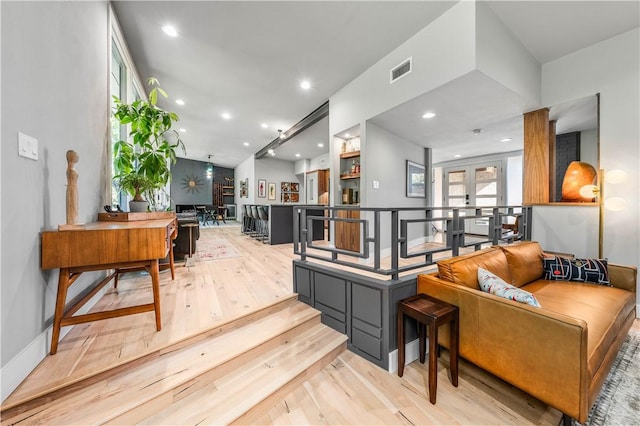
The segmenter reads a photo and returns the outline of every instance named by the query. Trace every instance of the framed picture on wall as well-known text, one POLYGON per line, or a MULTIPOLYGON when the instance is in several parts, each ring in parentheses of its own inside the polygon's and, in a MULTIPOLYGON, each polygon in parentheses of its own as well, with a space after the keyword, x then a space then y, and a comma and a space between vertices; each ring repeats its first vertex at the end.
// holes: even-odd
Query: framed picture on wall
POLYGON ((248 197, 248 177, 247 179, 241 180, 240 183, 240 197, 243 198, 243 197, 246 198, 248 197))
POLYGON ((276 198, 276 185, 274 182, 270 182, 269 184, 268 182, 268 199, 271 200, 275 200, 276 198))
POLYGON ((406 176, 406 196, 412 198, 425 198, 425 166, 411 161, 407 159, 406 164, 407 171, 406 176))
POLYGON ((267 189, 266 186, 266 180, 260 179, 258 181, 258 189, 257 194, 258 192, 258 198, 265 198, 267 189))

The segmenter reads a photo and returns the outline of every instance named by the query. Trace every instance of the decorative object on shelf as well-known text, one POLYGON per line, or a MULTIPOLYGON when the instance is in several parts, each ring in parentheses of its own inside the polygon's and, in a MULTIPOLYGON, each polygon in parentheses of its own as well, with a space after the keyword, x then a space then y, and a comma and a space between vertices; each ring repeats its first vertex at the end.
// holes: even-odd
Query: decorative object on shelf
POLYGON ((247 198, 248 198, 248 178, 246 178, 240 181, 240 197, 247 198))
POLYGON ((156 199, 153 195, 155 191, 164 189, 171 177, 170 164, 176 164, 176 149, 180 147, 185 155, 186 150, 180 134, 171 126, 180 119, 175 113, 166 111, 157 106, 158 93, 167 98, 167 93, 160 87, 157 79, 149 78, 147 82, 152 88, 148 95, 148 100, 140 99, 135 101, 130 104, 126 104, 114 96, 114 117, 118 120, 120 125, 132 124, 129 138, 132 142, 125 140, 120 140, 113 145, 113 152, 115 175, 113 179, 116 186, 132 195, 134 201, 144 202, 142 195, 155 206, 156 199))
POLYGON ((580 189, 586 185, 594 185, 596 182, 597 173, 594 167, 589 163, 578 161, 572 161, 567 168, 562 183, 562 193, 561 202, 594 202, 594 194, 589 194, 585 197, 580 190, 580 189))
POLYGON ((67 180, 66 203, 66 225, 74 225, 77 223, 78 211, 78 174, 74 169, 74 165, 79 161, 79 157, 76 152, 72 150, 68 150, 66 154, 67 163, 68 163, 66 174, 67 180))
POLYGON ((268 183, 268 199, 271 200, 275 200, 276 198, 276 184, 272 182, 268 183))
POLYGON ((58 231, 71 230, 81 230, 86 228, 84 224, 77 224, 78 212, 78 175, 73 166, 79 161, 79 157, 76 152, 72 150, 68 150, 66 154, 67 164, 68 162, 66 174, 67 179, 66 200, 66 224, 62 224, 58 226, 58 231))
POLYGON ((196 176, 186 175, 186 177, 182 179, 182 189, 185 189, 189 193, 198 193, 203 185, 203 183, 200 178, 196 176))
POLYGON ((407 171, 406 176, 406 196, 410 198, 425 198, 425 166, 411 161, 407 159, 406 164, 407 171))
POLYGON ((260 179, 258 181, 258 198, 265 198, 266 196, 266 180, 260 179))

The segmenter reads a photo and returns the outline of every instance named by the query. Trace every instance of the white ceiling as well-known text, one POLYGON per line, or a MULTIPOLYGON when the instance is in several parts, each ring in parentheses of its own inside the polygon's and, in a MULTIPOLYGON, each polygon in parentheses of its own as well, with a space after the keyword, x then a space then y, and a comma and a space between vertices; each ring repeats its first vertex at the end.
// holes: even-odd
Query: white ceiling
MULTIPOLYGON (((172 99, 182 98, 187 103, 181 107, 170 101, 161 105, 180 114, 188 158, 206 160, 208 154, 213 154, 213 162, 221 166, 234 167, 277 137, 277 129, 286 130, 326 101, 335 92, 443 13, 456 2, 414 1, 346 2, 342 1, 236 2, 204 1, 115 1, 114 7, 141 78, 157 77, 172 99), (168 23, 175 25, 180 35, 173 40, 162 33, 159 27, 168 23), (306 92, 298 87, 302 78, 312 81, 312 89, 306 92), (226 111, 234 117, 226 122, 219 115, 226 111), (259 126, 264 122, 270 126, 267 130, 259 126)), ((472 73, 373 119, 376 123, 408 139, 434 148, 434 157, 444 159, 464 150, 464 157, 521 148, 521 113, 533 107, 479 73, 472 73), (428 122, 420 117, 427 107, 437 109, 439 115, 428 122), (483 128, 480 137, 469 137, 472 128, 483 128), (505 144, 494 140, 509 136, 516 142, 505 144)), ((640 26, 640 1, 490 1, 490 7, 541 64, 640 26)), ((276 158, 295 160, 322 154, 316 144, 328 138, 328 122, 326 118, 277 149, 276 158)))

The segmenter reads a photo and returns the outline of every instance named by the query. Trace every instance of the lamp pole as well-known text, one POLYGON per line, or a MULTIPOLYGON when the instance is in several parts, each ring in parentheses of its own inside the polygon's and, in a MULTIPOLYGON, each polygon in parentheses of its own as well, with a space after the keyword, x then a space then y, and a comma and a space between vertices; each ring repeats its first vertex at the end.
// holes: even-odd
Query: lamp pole
POLYGON ((598 258, 602 259, 604 255, 603 245, 604 239, 604 169, 599 169, 598 174, 598 199, 599 217, 598 258))

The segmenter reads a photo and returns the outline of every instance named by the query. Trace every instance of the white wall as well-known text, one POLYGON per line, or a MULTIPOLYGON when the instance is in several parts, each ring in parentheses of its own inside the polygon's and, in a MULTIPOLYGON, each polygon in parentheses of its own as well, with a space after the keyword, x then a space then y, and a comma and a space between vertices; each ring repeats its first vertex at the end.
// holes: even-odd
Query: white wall
POLYGON ((276 184, 276 200, 268 200, 268 198, 254 198, 255 204, 281 204, 281 182, 299 182, 299 195, 300 199, 299 203, 304 203, 304 175, 300 175, 296 176, 295 171, 294 162, 272 158, 262 158, 255 161, 255 172, 252 190, 257 193, 257 181, 264 178, 268 183, 272 182, 276 184))
POLYGON ((540 105, 540 92, 541 70, 540 64, 536 60, 484 2, 477 2, 476 15, 477 20, 476 27, 476 43, 477 69, 504 86, 537 105, 540 105))
MULTIPOLYGON (((604 254, 612 262, 640 266, 640 205, 638 188, 640 184, 640 129, 637 122, 640 112, 640 29, 635 29, 543 65, 542 72, 542 100, 545 105, 554 105, 600 92, 600 164, 605 170, 622 169, 629 175, 626 183, 615 185, 605 183, 605 198, 620 197, 626 199, 627 208, 619 212, 605 211, 604 254)), ((568 215, 544 209, 536 209, 535 213, 551 223, 560 222, 559 216, 568 215)), ((562 223, 575 231, 573 235, 596 231, 592 224, 587 229, 579 224, 562 223)), ((553 236, 539 228, 537 235, 539 239, 550 240, 553 236)), ((571 249, 576 252, 582 251, 581 241, 576 240, 571 249)))
POLYGON ((236 221, 241 222, 243 217, 243 206, 246 204, 255 204, 256 192, 256 183, 254 178, 255 174, 255 164, 256 160, 253 154, 241 163, 234 169, 235 199, 235 203, 237 206, 236 221), (240 197, 240 191, 241 181, 246 179, 248 179, 248 197, 246 198, 240 197))
MULTIPOLYGON (((600 93, 600 167, 606 170, 621 169, 629 175, 625 183, 614 185, 605 182, 605 198, 620 197, 626 201, 626 209, 616 212, 604 210, 604 256, 614 263, 640 266, 640 177, 640 129, 637 122, 640 112, 640 29, 635 29, 543 65, 542 76, 542 101, 549 106, 600 93)), ((560 228, 567 239, 561 243, 567 246, 565 252, 576 253, 587 252, 591 255, 597 254, 597 230, 599 220, 596 209, 576 208, 563 210, 535 207, 534 212, 534 238, 545 242, 545 248, 553 250, 561 245, 553 233, 560 228), (581 212, 582 216, 568 222, 566 218, 581 212), (583 241, 586 234, 592 235, 591 241, 583 241), (552 225, 547 227, 539 223, 552 225)), ((640 293, 637 292, 637 303, 640 310, 640 293)))
MULTIPOLYGON (((391 52, 343 88, 330 97, 330 135, 335 135, 360 124, 361 151, 365 152, 367 148, 365 124, 366 120, 459 77, 475 69, 475 2, 459 2, 441 16, 391 52), (389 73, 391 69, 411 56, 413 61, 412 72, 393 83, 389 84, 389 73)), ((339 144, 333 143, 331 147, 331 180, 332 184, 331 203, 341 203, 336 190, 339 180, 339 144)), ((370 171, 365 159, 361 159, 361 180, 365 181, 370 171)), ((366 193, 361 196, 361 204, 367 205, 366 193)))
MULTIPOLYGON (((1 297, 2 319, 0 326, 3 400, 19 378, 21 369, 31 370, 47 352, 57 286, 57 270, 40 271, 40 231, 55 228, 66 221, 66 151, 73 148, 79 155, 79 163, 75 166, 79 176, 79 222, 92 222, 104 203, 101 197, 105 186, 109 124, 109 49, 108 6, 106 2, 1 2, 2 103, 2 199, 2 244, 1 297), (39 139, 39 161, 33 161, 17 156, 17 132, 22 132, 39 139)), ((98 278, 98 274, 86 273, 70 289, 69 300, 83 291, 98 278)))

